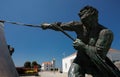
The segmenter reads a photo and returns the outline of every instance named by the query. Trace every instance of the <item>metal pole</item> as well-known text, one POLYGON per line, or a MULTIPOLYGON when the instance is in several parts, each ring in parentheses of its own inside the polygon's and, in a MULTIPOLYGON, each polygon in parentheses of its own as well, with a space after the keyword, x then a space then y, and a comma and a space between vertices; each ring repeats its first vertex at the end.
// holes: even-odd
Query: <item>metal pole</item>
POLYGON ((55 74, 55 58, 53 58, 53 70, 55 74))
POLYGON ((1 21, 0 23, 0 77, 19 77, 17 72, 15 68, 15 66, 13 62, 9 52, 8 49, 6 42, 6 40, 4 34, 4 25, 1 21))

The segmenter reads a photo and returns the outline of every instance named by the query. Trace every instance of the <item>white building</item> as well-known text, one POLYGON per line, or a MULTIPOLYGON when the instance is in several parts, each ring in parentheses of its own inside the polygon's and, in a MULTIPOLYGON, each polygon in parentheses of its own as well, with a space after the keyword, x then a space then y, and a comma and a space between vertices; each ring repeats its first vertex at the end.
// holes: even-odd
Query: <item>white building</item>
MULTIPOLYGON (((63 72, 68 72, 69 68, 70 68, 71 64, 72 63, 74 58, 76 57, 76 53, 73 54, 62 59, 62 68, 63 72)), ((110 59, 114 61, 115 60, 120 60, 120 51, 114 49, 110 49, 107 55, 110 59)))
POLYGON ((62 59, 62 68, 63 72, 68 72, 69 68, 70 68, 71 64, 76 56, 76 53, 73 54, 62 59))
POLYGON ((50 71, 53 67, 53 66, 52 62, 44 62, 40 65, 42 66, 41 69, 41 70, 46 71, 50 71))
POLYGON ((117 66, 120 71, 120 61, 117 61, 114 63, 116 66, 116 68, 117 66))

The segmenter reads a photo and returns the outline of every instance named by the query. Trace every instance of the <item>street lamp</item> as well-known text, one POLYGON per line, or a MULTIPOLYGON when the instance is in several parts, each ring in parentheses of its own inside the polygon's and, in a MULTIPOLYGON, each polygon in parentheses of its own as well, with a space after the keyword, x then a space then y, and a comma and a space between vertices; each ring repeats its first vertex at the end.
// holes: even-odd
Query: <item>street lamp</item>
POLYGON ((55 59, 54 57, 52 61, 53 68, 54 74, 55 72, 55 59))

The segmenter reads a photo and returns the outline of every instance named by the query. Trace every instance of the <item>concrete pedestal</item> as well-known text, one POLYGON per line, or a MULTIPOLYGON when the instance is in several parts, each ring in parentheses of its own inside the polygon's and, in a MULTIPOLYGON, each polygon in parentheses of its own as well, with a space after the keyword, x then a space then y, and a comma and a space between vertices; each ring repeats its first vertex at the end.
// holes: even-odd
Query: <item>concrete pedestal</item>
POLYGON ((14 64, 11 57, 9 52, 7 46, 4 34, 4 25, 1 21, 0 24, 0 77, 19 77, 14 65, 14 64))

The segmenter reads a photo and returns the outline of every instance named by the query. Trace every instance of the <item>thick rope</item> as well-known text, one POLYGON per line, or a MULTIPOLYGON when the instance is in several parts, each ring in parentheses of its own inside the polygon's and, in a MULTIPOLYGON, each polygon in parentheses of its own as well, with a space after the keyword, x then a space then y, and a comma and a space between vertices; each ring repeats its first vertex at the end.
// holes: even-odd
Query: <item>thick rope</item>
POLYGON ((4 23, 8 23, 18 25, 26 26, 33 27, 37 27, 41 28, 41 26, 39 25, 27 24, 16 22, 14 22, 10 21, 0 20, 0 22, 4 23))

